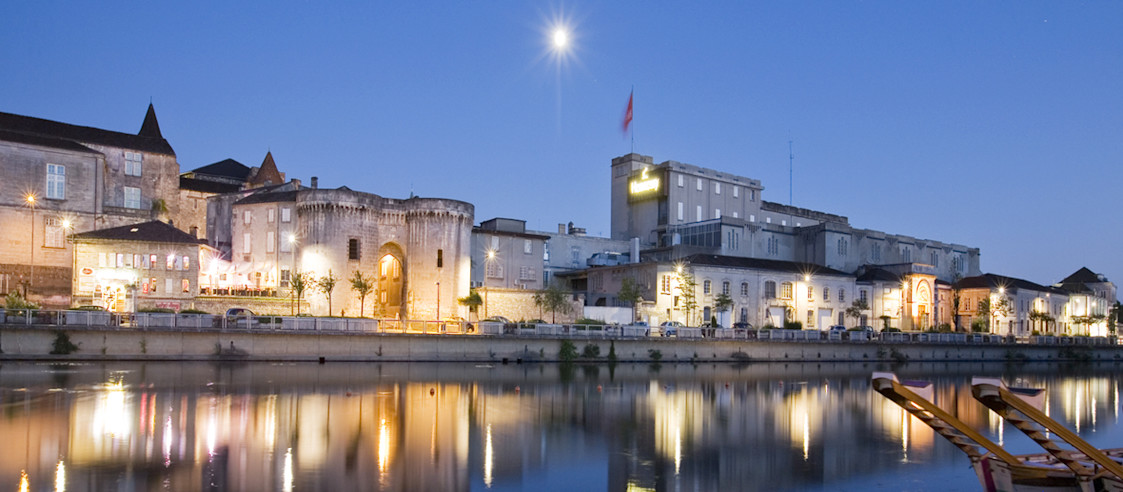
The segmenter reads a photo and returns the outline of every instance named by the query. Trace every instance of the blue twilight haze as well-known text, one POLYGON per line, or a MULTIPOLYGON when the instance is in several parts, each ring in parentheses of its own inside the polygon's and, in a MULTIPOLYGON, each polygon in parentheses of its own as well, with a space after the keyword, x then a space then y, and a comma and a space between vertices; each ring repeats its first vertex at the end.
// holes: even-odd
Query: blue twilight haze
POLYGON ((137 132, 150 99, 183 172, 230 157, 255 167, 269 150, 289 178, 320 177, 321 187, 349 187, 390 197, 422 196, 460 199, 476 204, 476 222, 498 216, 526 219, 530 228, 547 231, 569 220, 597 235, 609 234, 609 162, 634 148, 620 127, 629 92, 635 87, 634 150, 660 161, 676 160, 763 180, 765 200, 788 203, 788 141, 795 141, 793 205, 847 216, 854 226, 980 247, 982 269, 1050 285, 1083 266, 1123 283, 1118 195, 1123 163, 1123 2, 552 2, 491 1, 487 2, 255 2, 251 3, 7 2, 0 6, 0 111, 119 131, 137 132), (569 28, 566 53, 552 52, 557 25, 569 28))

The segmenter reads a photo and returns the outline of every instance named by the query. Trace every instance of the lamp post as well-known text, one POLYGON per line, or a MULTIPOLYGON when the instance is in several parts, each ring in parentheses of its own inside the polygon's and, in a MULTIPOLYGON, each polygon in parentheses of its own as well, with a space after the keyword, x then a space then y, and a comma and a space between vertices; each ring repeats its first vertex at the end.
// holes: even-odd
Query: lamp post
POLYGON ((436 303, 436 319, 439 323, 440 319, 440 281, 435 282, 437 292, 436 303))
MULTIPOLYGON (((77 278, 78 273, 76 270, 76 244, 72 251, 72 274, 71 297, 71 304, 73 300, 76 289, 77 278)), ((63 218, 60 222, 62 227, 66 232, 67 237, 74 226, 69 218, 63 218)))
POLYGON ((485 264, 484 287, 484 317, 485 319, 489 318, 488 313, 488 299, 489 287, 487 286, 488 270, 488 266, 494 261, 496 254, 495 250, 488 250, 486 254, 485 264))
POLYGON ((34 256, 35 244, 34 240, 35 222, 35 213, 36 197, 33 193, 26 196, 26 200, 31 210, 30 259, 30 273, 26 290, 25 291, 25 299, 29 296, 33 284, 34 274, 34 256))
POLYGON ((295 290, 292 285, 293 277, 295 273, 295 253, 296 235, 291 232, 287 234, 286 240, 289 245, 291 257, 289 286, 290 290, 290 315, 294 314, 295 310, 294 306, 295 300, 295 290))

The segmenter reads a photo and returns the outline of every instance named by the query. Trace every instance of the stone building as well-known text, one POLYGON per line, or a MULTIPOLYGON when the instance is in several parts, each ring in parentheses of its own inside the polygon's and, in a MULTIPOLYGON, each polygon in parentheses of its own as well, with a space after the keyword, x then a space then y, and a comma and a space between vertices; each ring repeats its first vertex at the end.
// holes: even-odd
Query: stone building
POLYGON ((74 263, 77 273, 73 282, 74 303, 80 305, 94 305, 118 312, 129 312, 146 308, 165 308, 178 311, 192 307, 199 290, 200 270, 208 267, 202 263, 210 259, 205 242, 159 220, 104 229, 70 235, 70 239, 74 246, 74 263))
POLYGON ((1067 310, 1069 321, 1093 336, 1103 336, 1115 329, 1113 324, 1116 320, 1110 318, 1111 311, 1117 300, 1117 292, 1115 284, 1107 279, 1104 275, 1095 273, 1086 267, 1082 268, 1070 275, 1054 286, 1066 292, 1069 299, 1067 310))
POLYGON ((232 203, 229 218, 215 217, 215 222, 231 221, 231 273, 220 287, 271 291, 277 297, 291 296, 291 281, 297 273, 316 280, 329 275, 339 279, 330 297, 312 287, 303 294, 315 315, 360 314, 403 319, 435 319, 468 314, 456 299, 469 295, 471 266, 470 245, 474 207, 469 203, 446 199, 427 198, 391 199, 342 187, 335 189, 302 188, 291 184, 261 188, 232 203), (349 281, 356 271, 374 280, 375 290, 362 307, 349 281))
MULTIPOLYGON (((954 284, 959 296, 959 316, 967 321, 966 325, 976 329, 983 326, 991 334, 1023 336, 1036 332, 1047 335, 1071 335, 1074 327, 1070 316, 1071 310, 1069 294, 1061 288, 1045 286, 1026 280, 988 273, 983 275, 965 278, 954 284), (979 308, 984 304, 990 307, 985 310, 979 308)), ((1107 333, 1091 333, 1097 336, 1103 336, 1107 333)))
POLYGON ((174 150, 162 136, 154 109, 150 103, 138 133, 131 134, 0 112, 0 175, 4 184, 0 189, 0 224, 7 233, 0 241, 0 293, 19 288, 28 290, 30 298, 50 307, 69 306, 73 258, 64 238, 67 234, 142 222, 158 216, 178 217, 178 200, 168 198, 177 196, 179 169, 174 150))
MULTIPOLYGON (((230 245, 230 223, 218 224, 208 220, 209 216, 216 213, 209 209, 217 207, 229 207, 234 200, 234 193, 243 190, 284 184, 285 174, 278 171, 272 153, 268 151, 260 167, 250 167, 232 159, 227 159, 180 174, 179 187, 180 215, 178 225, 184 230, 210 240, 210 244, 229 255, 230 245), (211 198, 226 195, 233 199, 212 201, 211 198)), ((228 211, 216 214, 225 217, 230 216, 228 211)))
POLYGON ((942 282, 979 274, 979 248, 852 227, 847 217, 764 201, 761 181, 725 172, 672 161, 655 164, 650 156, 629 154, 611 160, 611 237, 617 240, 638 239, 645 256, 654 260, 672 260, 693 254, 711 254, 810 263, 842 271, 855 272, 863 265, 926 264, 942 282))

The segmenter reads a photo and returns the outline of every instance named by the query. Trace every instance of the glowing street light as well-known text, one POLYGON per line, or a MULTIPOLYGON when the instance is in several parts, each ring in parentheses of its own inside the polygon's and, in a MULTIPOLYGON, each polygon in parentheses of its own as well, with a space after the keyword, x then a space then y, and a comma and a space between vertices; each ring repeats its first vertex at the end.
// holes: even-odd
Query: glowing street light
POLYGON ((35 244, 34 240, 35 222, 35 207, 37 200, 35 193, 28 193, 25 198, 26 202, 30 208, 31 212, 30 259, 30 273, 27 286, 27 292, 25 292, 25 296, 30 294, 30 291, 33 285, 34 273, 34 256, 35 244))

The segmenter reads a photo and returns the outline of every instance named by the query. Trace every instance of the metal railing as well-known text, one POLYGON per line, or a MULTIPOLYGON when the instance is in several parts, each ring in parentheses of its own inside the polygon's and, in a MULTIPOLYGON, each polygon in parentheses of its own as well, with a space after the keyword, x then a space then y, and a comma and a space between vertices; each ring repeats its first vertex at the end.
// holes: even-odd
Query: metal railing
POLYGON ((976 333, 871 332, 867 331, 765 329, 670 327, 656 327, 608 324, 603 325, 442 321, 296 316, 233 316, 179 313, 116 313, 94 310, 37 310, 0 308, 0 324, 73 329, 125 329, 189 331, 306 332, 469 335, 558 338, 617 339, 757 340, 777 342, 808 342, 867 343, 877 341, 894 343, 973 344, 1017 344, 1059 346, 1102 346, 1117 345, 1118 337, 1056 336, 1012 336, 976 333))

